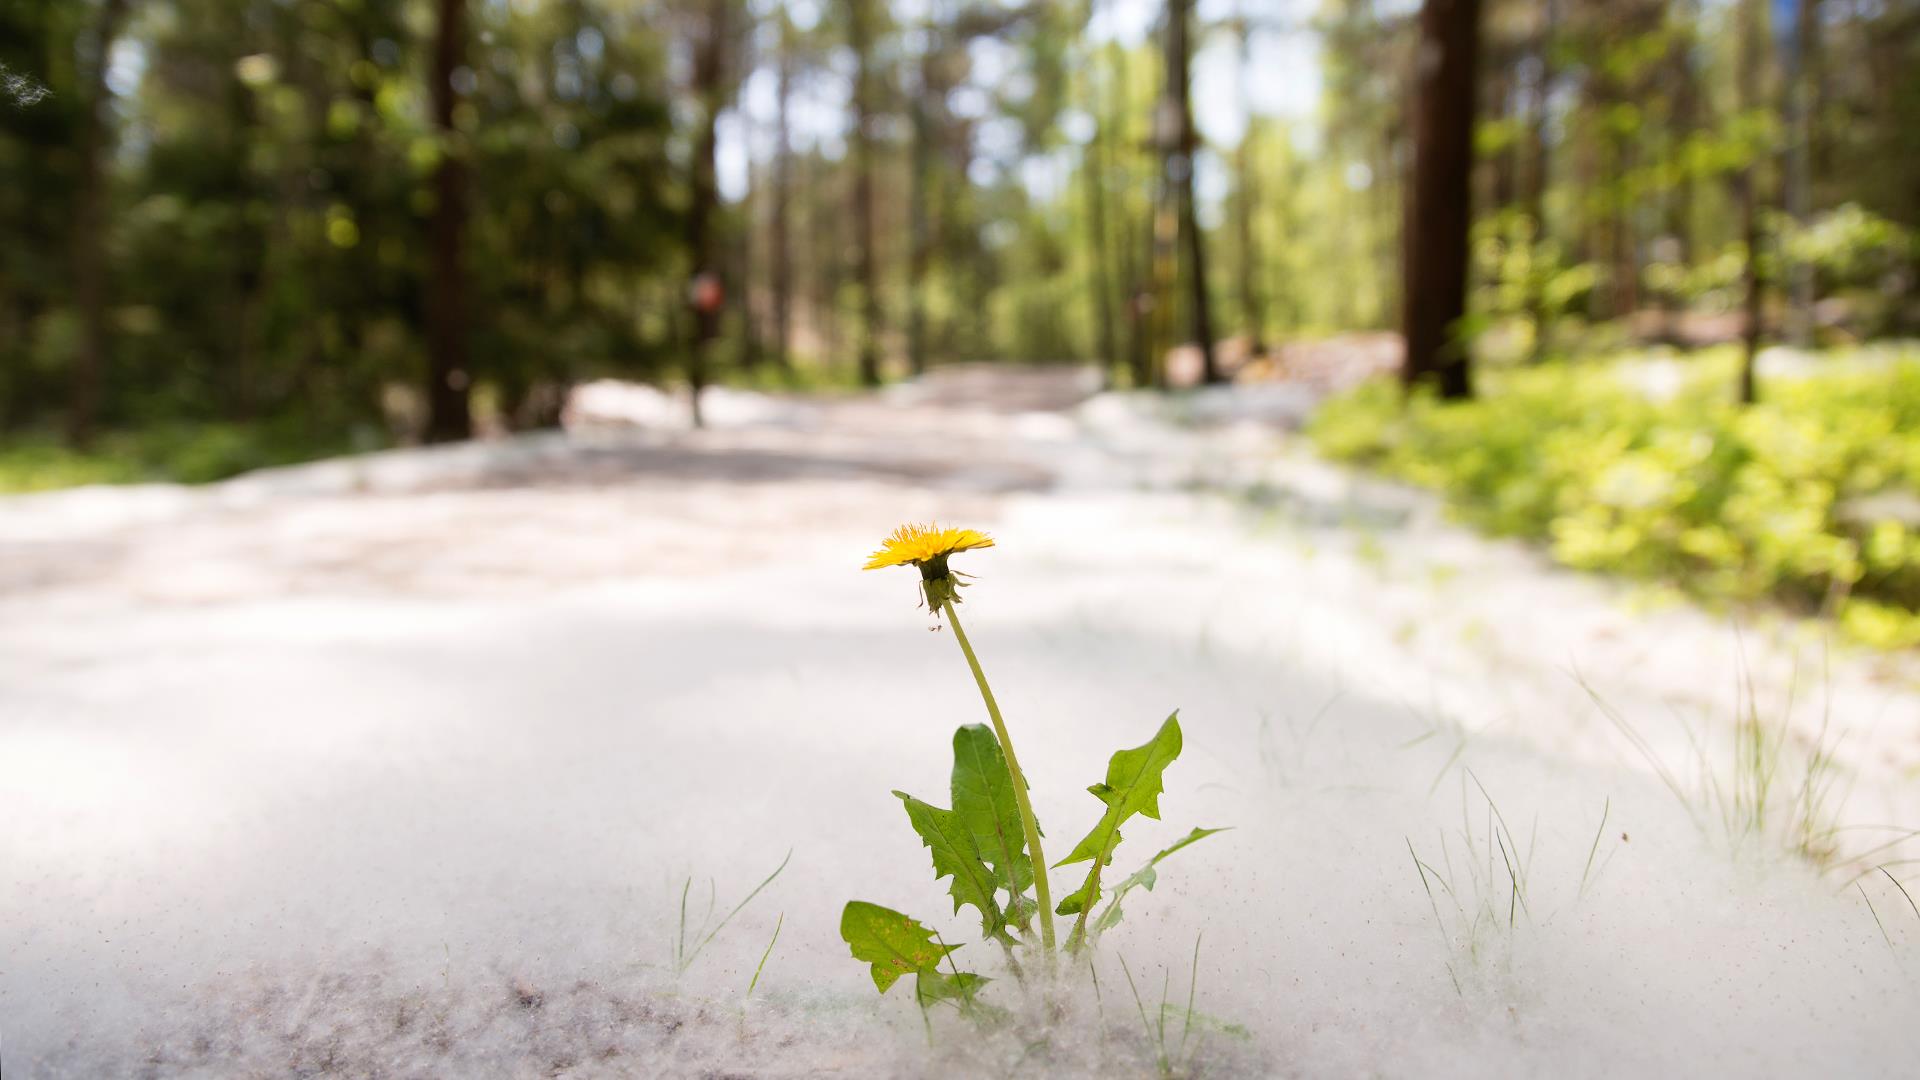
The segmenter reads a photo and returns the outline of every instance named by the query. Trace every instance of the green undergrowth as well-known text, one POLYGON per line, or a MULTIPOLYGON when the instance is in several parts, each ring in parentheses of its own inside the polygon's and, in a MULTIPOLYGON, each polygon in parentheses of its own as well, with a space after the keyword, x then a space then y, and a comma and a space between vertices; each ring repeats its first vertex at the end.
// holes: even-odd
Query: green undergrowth
POLYGON ((316 436, 303 425, 262 421, 249 423, 168 424, 102 433, 84 451, 71 448, 49 435, 39 434, 0 440, 0 493, 38 492, 95 484, 126 484, 146 482, 208 483, 255 469, 292 464, 380 446, 384 440, 369 433, 316 436))
POLYGON ((1321 453, 1439 491, 1462 519, 1491 533, 1543 540, 1566 566, 1673 584, 1697 598, 1718 602, 1775 601, 1797 611, 1833 616, 1851 639, 1886 650, 1920 645, 1920 347, 1874 358, 1828 353, 1804 373, 1762 380, 1759 404, 1741 407, 1732 398, 1738 353, 1719 348, 1676 359, 1665 369, 1627 363, 1554 364, 1486 372, 1476 401, 1444 404, 1423 395, 1404 402, 1396 384, 1374 381, 1326 402, 1308 432, 1321 453))

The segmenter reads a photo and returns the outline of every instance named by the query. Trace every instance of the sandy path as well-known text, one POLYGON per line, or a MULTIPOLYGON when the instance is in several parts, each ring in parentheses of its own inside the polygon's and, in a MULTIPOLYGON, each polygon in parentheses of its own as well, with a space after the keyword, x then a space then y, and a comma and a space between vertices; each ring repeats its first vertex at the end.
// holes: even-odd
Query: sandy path
POLYGON ((984 409, 1006 389, 960 371, 891 401, 787 406, 719 431, 552 438, 334 463, 201 489, 73 493, 0 503, 0 928, 0 1050, 10 1074, 180 1073, 892 1075, 1151 1071, 1137 1016, 1116 1007, 982 1040, 944 1025, 931 1052, 902 990, 879 1002, 834 933, 838 905, 855 895, 912 911, 968 941, 964 920, 949 920, 889 788, 941 794, 948 734, 979 711, 952 645, 913 610, 911 577, 852 569, 892 523, 936 516, 992 529, 1002 547, 976 556, 968 623, 1009 710, 1050 836, 1084 829, 1105 757, 1181 707, 1190 751, 1168 776, 1167 821, 1130 830, 1121 870, 1195 823, 1238 827, 1171 862, 1100 961, 1112 996, 1122 952, 1156 998, 1163 969, 1180 1001, 1196 933, 1204 931, 1199 1008, 1251 1031, 1199 1039, 1196 1068, 1233 1073, 1734 1072, 1900 1074, 1918 1050, 1920 916, 1903 921, 1891 885, 1870 892, 1885 938, 1859 897, 1759 840, 1696 829, 1568 673, 1575 668, 1679 768, 1687 731, 1724 729, 1743 652, 1760 701, 1798 732, 1845 731, 1849 816, 1858 822, 1919 821, 1920 699, 1900 664, 1796 648, 1791 626, 1745 628, 1680 607, 1635 613, 1628 594, 1445 526, 1425 501, 1320 467, 1246 425, 1179 431, 1050 376, 1016 381, 1022 409, 984 409), (1493 854, 1483 785, 1528 850, 1532 896, 1512 929, 1435 914, 1407 851, 1453 866, 1455 891, 1508 912, 1507 878, 1473 867, 1493 854), (710 879, 724 909, 793 849, 790 869, 680 978, 667 969, 682 883, 691 876, 697 917, 710 879), (754 998, 742 991, 780 915, 785 927, 754 998), (1603 806, 1598 878, 1578 887, 1603 806))

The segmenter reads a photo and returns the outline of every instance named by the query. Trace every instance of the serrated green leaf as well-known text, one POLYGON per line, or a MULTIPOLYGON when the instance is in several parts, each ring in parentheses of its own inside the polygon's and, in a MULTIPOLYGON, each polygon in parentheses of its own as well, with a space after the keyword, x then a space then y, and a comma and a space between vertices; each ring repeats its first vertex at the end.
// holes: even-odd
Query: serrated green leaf
POLYGON ((885 993, 902 975, 936 973, 940 960, 960 946, 936 945, 932 931, 902 913, 864 901, 851 901, 844 907, 840 930, 855 959, 870 963, 873 981, 880 992, 885 993))
POLYGON ((1137 813, 1153 819, 1159 819, 1158 797, 1163 790, 1163 772, 1182 750, 1182 736, 1176 712, 1169 717, 1151 740, 1139 747, 1117 752, 1110 759, 1105 782, 1091 786, 1088 790, 1107 805, 1107 811, 1089 834, 1056 867, 1089 860, 1104 866, 1120 840, 1119 826, 1128 818, 1137 813))
MULTIPOLYGON (((999 743, 989 727, 977 724, 958 727, 953 738, 954 763, 951 780, 952 807, 972 836, 976 849, 994 872, 996 884, 1013 899, 1032 886, 1033 868, 1026 846, 1012 775, 1005 763, 999 743)), ((1024 925, 1013 916, 1021 905, 1010 899, 1006 921, 1018 927, 1024 925)))
POLYGON ((956 914, 964 904, 974 906, 981 913, 983 933, 993 935, 1004 932, 1006 921, 994 894, 996 879, 975 846, 972 834, 954 811, 934 806, 900 791, 894 791, 902 801, 913 828, 930 851, 936 879, 951 877, 950 891, 956 914))
MULTIPOLYGON (((1099 878, 1102 868, 1111 862, 1113 850, 1121 842, 1120 825, 1136 813, 1158 819, 1158 796, 1163 790, 1163 771, 1178 755, 1183 745, 1176 712, 1168 717, 1154 737, 1142 746, 1114 753, 1109 763, 1106 780, 1087 789, 1108 806, 1106 811, 1090 832, 1057 867, 1083 861, 1093 862, 1082 887, 1062 900, 1055 910, 1060 915, 1081 914, 1099 903, 1101 895, 1099 878)), ((1077 948, 1083 937, 1083 923, 1069 936, 1069 949, 1077 948)))
POLYGON ((1156 854, 1144 865, 1116 887, 1108 905, 1094 924, 1095 931, 1106 931, 1119 923, 1122 916, 1121 902, 1127 893, 1135 888, 1144 888, 1151 891, 1157 882, 1156 864, 1178 851, 1211 835, 1226 831, 1231 827, 1209 828, 1196 827, 1184 837, 1156 854))

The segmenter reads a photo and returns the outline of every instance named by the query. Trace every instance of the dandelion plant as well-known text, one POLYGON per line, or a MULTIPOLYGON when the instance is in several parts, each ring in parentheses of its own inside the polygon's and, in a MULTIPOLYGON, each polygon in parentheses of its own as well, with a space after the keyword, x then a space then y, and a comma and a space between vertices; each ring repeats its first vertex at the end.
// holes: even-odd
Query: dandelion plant
MULTIPOLYGON (((996 546, 993 538, 975 530, 932 525, 900 526, 867 561, 865 570, 911 565, 920 571, 919 596, 926 609, 949 624, 978 688, 991 725, 964 725, 953 733, 950 809, 896 790, 911 825, 930 854, 936 880, 946 880, 955 915, 966 906, 978 912, 983 936, 999 944, 1016 979, 1027 978, 1018 955, 1033 951, 1050 958, 1059 947, 1054 916, 1076 919, 1064 947, 1079 952, 1121 919, 1120 898, 1134 887, 1152 888, 1159 861, 1220 829, 1195 829, 1119 884, 1103 913, 1089 925, 1089 917, 1102 897, 1102 876, 1121 840, 1120 826, 1135 814, 1157 819, 1165 769, 1178 757, 1184 743, 1176 713, 1168 717, 1148 743, 1113 754, 1104 781, 1087 789, 1106 806, 1092 829, 1054 869, 1076 863, 1089 863, 1082 886, 1056 905, 1052 897, 1041 831, 1005 720, 956 610, 966 575, 948 566, 953 554, 996 546)), ((961 946, 945 944, 934 931, 899 911, 863 901, 852 901, 843 912, 841 931, 855 958, 871 965, 875 986, 883 993, 904 974, 916 976, 916 999, 924 1010, 943 1002, 979 1019, 997 1014, 975 1002, 974 993, 990 979, 957 969, 950 955, 961 946)))

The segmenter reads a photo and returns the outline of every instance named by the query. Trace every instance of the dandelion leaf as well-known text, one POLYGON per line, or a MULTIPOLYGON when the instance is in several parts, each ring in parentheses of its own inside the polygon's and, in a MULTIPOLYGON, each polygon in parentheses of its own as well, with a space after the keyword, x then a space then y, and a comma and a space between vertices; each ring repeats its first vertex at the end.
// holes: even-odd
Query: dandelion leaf
MULTIPOLYGON (((1014 899, 1032 886, 1033 868, 1026 846, 1013 780, 996 737, 988 726, 977 724, 958 727, 953 738, 954 762, 951 779, 952 808, 970 835, 979 854, 994 872, 995 885, 1014 899)), ((1008 921, 1019 926, 1014 917, 1018 900, 1008 903, 1008 921)))
POLYGON ((1039 909, 1037 902, 1031 897, 1023 894, 1015 897, 1006 904, 1003 914, 1006 924, 1024 934, 1030 931, 1033 918, 1039 909))
POLYGON ((996 879, 975 845, 973 836, 955 811, 937 807, 899 791, 895 795, 902 800, 912 826, 930 852, 936 879, 951 878, 950 890, 956 914, 962 906, 972 905, 981 913, 983 932, 989 936, 1003 934, 1006 921, 995 896, 996 879))
POLYGON ((1151 740, 1139 747, 1120 751, 1111 756, 1105 781, 1087 789, 1108 807, 1093 829, 1056 867, 1086 861, 1094 863, 1082 888, 1064 899, 1056 909, 1060 915, 1074 915, 1097 904, 1101 895, 1098 881, 1100 870, 1111 861, 1113 852, 1121 840, 1120 825, 1137 813, 1157 820, 1159 816, 1158 798, 1163 790, 1163 772, 1182 750, 1182 736, 1176 713, 1170 715, 1151 740))
POLYGON ((1157 882, 1157 864, 1174 853, 1202 839, 1220 832, 1227 831, 1227 827, 1213 828, 1202 828, 1196 827, 1184 837, 1156 854, 1142 867, 1115 887, 1111 901, 1094 924, 1095 931, 1104 931, 1120 923, 1123 914, 1121 903, 1127 893, 1136 888, 1144 888, 1151 891, 1157 882))
POLYGON ((970 972, 957 972, 949 974, 936 970, 918 974, 916 978, 916 998, 923 1008, 941 1001, 970 1001, 980 988, 993 980, 970 972))
POLYGON ((1120 840, 1119 826, 1136 813, 1158 820, 1159 816, 1158 797, 1163 790, 1163 771, 1180 754, 1182 739, 1176 713, 1167 719, 1153 738, 1142 746, 1117 752, 1110 759, 1105 782, 1093 785, 1087 790, 1108 806, 1106 811, 1090 833, 1056 867, 1091 860, 1105 864, 1120 840))
POLYGON ((936 973, 940 960, 960 946, 936 944, 932 931, 903 913, 863 901, 851 901, 844 908, 840 927, 842 938, 849 944, 853 958, 871 964, 872 978, 878 990, 883 994, 903 975, 936 973))
POLYGON ((1062 899, 1057 906, 1056 913, 1060 915, 1075 915, 1092 904, 1098 902, 1099 894, 1098 885, 1094 876, 1090 874, 1080 889, 1062 899))

